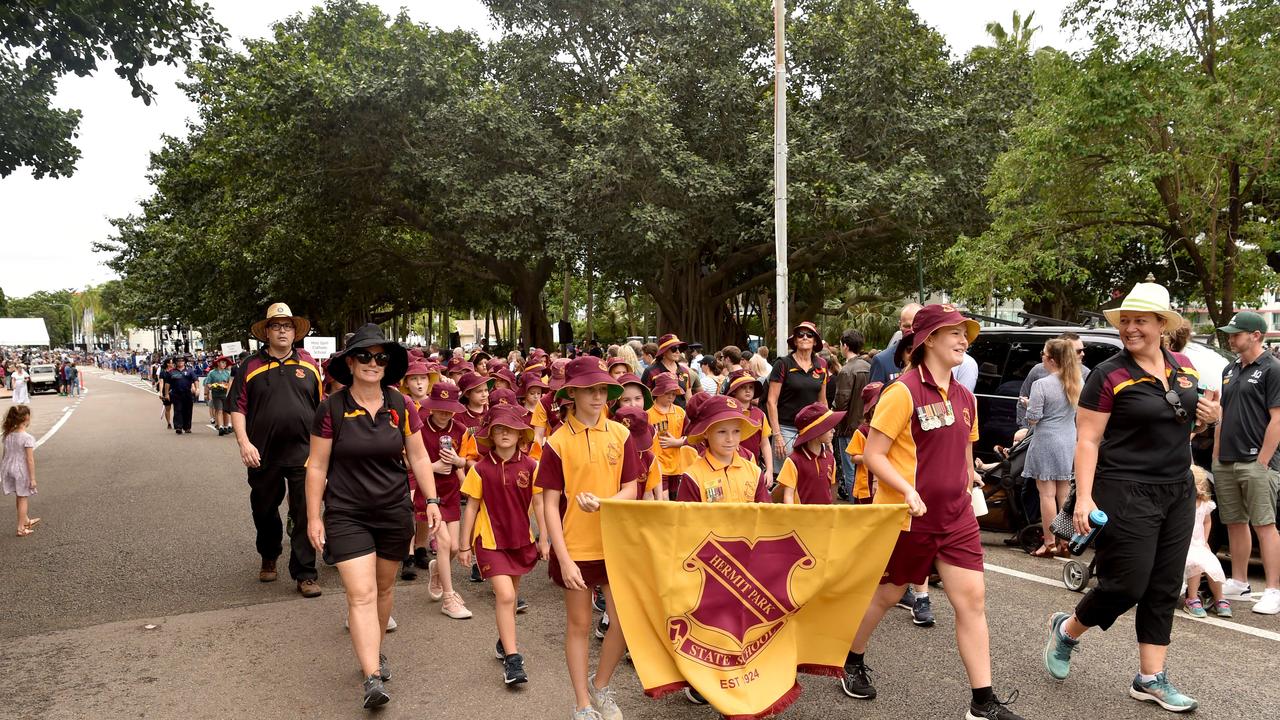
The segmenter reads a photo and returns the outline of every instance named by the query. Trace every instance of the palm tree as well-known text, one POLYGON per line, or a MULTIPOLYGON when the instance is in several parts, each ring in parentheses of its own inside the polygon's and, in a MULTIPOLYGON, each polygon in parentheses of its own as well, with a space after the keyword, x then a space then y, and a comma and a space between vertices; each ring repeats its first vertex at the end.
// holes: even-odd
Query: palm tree
POLYGON ((995 42, 996 47, 1002 48, 1009 47, 1022 54, 1030 53, 1031 38, 1042 26, 1031 26, 1036 11, 1030 12, 1025 19, 1021 17, 1020 11, 1015 10, 1012 14, 1012 32, 1005 29, 1002 24, 996 21, 990 22, 986 25, 986 31, 995 42))
MULTIPOLYGON (((82 291, 73 295, 72 302, 73 318, 79 318, 81 342, 91 345, 95 339, 94 324, 95 317, 102 313, 102 306, 101 287, 88 286, 82 291)), ((73 342, 74 340, 75 330, 73 326, 73 342)))

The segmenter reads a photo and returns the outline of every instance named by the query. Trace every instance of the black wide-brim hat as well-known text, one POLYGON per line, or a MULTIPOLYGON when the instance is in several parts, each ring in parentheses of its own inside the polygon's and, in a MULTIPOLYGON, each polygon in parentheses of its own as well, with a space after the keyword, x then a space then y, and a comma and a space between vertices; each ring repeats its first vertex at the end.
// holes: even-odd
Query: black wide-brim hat
POLYGON ((352 373, 345 360, 348 355, 357 350, 381 345, 384 351, 390 356, 382 382, 383 385, 395 385, 402 380, 408 368, 408 351, 396 341, 386 339, 378 325, 370 323, 363 326, 352 335, 343 351, 332 356, 329 368, 330 378, 349 388, 353 382, 352 373))

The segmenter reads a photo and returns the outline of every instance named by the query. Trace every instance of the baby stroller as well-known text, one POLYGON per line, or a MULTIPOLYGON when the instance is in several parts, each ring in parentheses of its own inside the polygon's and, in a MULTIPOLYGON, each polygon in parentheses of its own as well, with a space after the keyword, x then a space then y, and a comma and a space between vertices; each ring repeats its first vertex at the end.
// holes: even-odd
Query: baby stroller
MULTIPOLYGON (((1087 588, 1091 579, 1096 573, 1096 555, 1086 549, 1090 556, 1087 562, 1081 557, 1072 557, 1065 562, 1062 571, 1063 584, 1067 589, 1077 592, 1084 592, 1087 588)), ((1070 494, 1053 523, 1054 535, 1063 540, 1070 540, 1074 534, 1071 519, 1075 510, 1076 495, 1074 479, 1072 480, 1070 494)))
POLYGON ((1012 536, 1004 541, 1006 545, 1021 548, 1028 553, 1040 546, 1043 540, 1043 533, 1040 523, 1038 494, 1033 482, 1022 475, 1030 442, 1030 434, 1000 454, 1002 458, 999 463, 980 472, 984 485, 983 490, 989 513, 978 520, 983 530, 1009 532, 1012 536))

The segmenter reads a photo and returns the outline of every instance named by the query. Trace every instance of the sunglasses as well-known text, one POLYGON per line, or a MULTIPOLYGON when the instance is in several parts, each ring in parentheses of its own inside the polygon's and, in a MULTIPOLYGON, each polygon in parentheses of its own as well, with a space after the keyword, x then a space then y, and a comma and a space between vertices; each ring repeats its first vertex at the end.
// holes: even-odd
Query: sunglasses
POLYGON ((386 367, 390 358, 389 354, 385 352, 380 352, 375 355, 367 350, 362 349, 351 352, 351 357, 353 357, 357 363, 363 364, 367 364, 373 361, 380 367, 386 367))
POLYGON ((1189 413, 1183 406, 1178 393, 1174 390, 1170 389, 1164 395, 1164 399, 1174 410, 1175 416, 1180 423, 1188 421, 1189 413))
POLYGON ((816 339, 817 336, 812 333, 803 331, 796 334, 796 339, 816 339))

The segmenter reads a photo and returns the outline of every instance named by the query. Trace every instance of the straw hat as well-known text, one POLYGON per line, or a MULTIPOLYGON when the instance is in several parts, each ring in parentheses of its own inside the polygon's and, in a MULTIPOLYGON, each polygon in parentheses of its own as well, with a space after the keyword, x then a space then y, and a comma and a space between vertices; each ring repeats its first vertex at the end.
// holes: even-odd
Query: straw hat
POLYGON ((1124 298, 1119 307, 1111 309, 1104 310, 1104 316, 1111 325, 1118 327, 1121 312, 1139 312, 1152 313, 1165 319, 1167 328, 1179 325, 1183 320, 1182 316, 1171 308, 1169 292, 1164 286, 1154 282, 1141 282, 1136 284, 1130 293, 1124 298))
POLYGON ((264 319, 252 324, 251 333, 258 341, 267 342, 266 327, 270 321, 280 319, 287 319, 292 321, 295 329, 295 338, 301 338, 307 335, 311 327, 310 322, 305 318, 294 316, 288 305, 284 303, 273 303, 267 309, 264 319))

